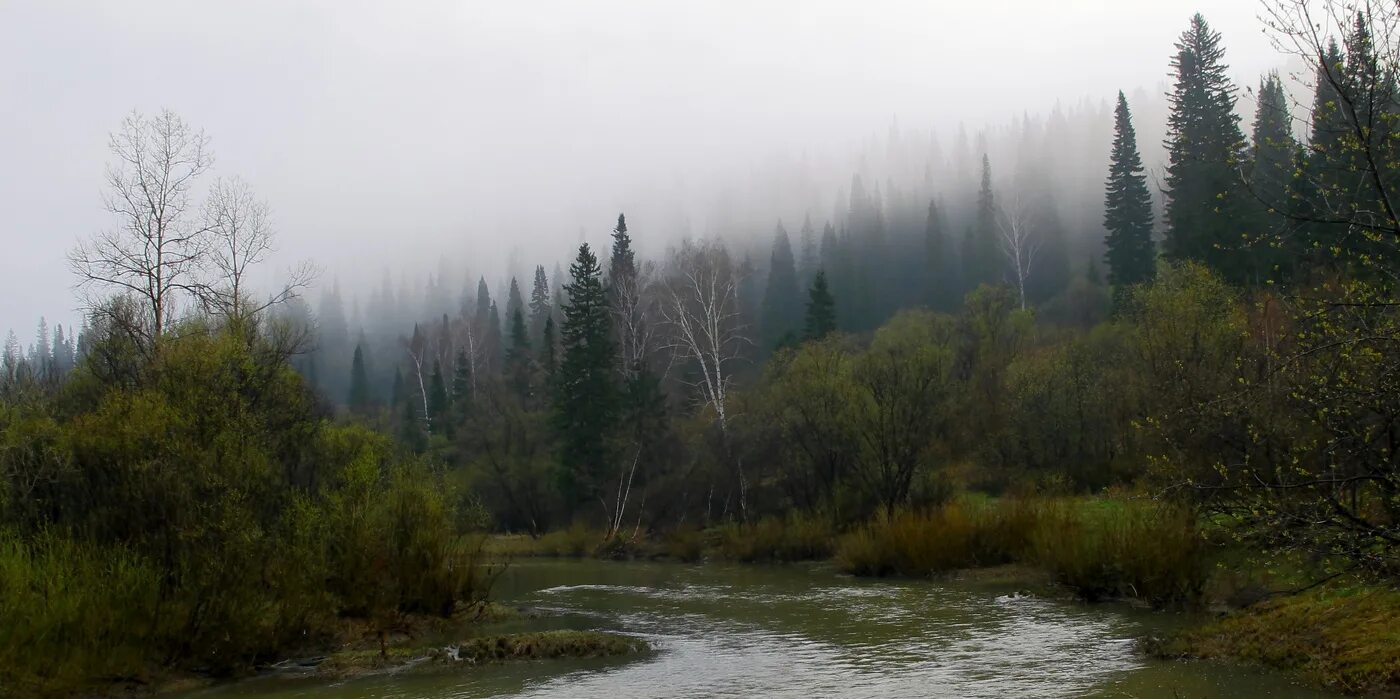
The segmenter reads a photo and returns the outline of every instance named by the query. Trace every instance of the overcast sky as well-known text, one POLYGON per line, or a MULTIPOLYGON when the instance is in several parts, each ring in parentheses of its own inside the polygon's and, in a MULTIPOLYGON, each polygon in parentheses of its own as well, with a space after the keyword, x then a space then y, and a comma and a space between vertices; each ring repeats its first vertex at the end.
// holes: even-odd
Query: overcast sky
POLYGON ((1174 40, 1198 10, 1223 34, 1232 74, 1246 85, 1281 62, 1261 33, 1255 0, 1091 0, 687 2, 640 1, 398 2, 66 2, 59 0, 0 0, 0 331, 13 326, 27 342, 39 315, 64 323, 77 317, 64 254, 79 239, 112 224, 100 208, 107 135, 128 111, 174 110, 211 136, 218 174, 240 174, 271 204, 280 238, 279 262, 313 256, 332 277, 377 279, 384 265, 424 264, 444 253, 496 261, 517 245, 528 258, 555 258, 585 230, 599 241, 613 212, 635 206, 657 182, 704 182, 771 156, 853 142, 897 119, 905 127, 949 129, 1051 110, 1056 100, 1111 99, 1118 89, 1161 89, 1174 40))

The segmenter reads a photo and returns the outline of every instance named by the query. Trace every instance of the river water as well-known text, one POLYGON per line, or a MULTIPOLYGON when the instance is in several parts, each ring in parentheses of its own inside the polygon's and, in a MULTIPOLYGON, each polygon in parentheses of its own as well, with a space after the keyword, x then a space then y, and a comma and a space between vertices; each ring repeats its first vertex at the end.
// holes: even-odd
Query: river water
POLYGON ((202 699, 245 697, 409 698, 543 697, 619 699, 631 697, 1080 697, 1334 697, 1297 686, 1280 674, 1217 663, 1155 661, 1136 653, 1134 639, 1186 623, 1182 615, 1133 609, 1119 605, 1088 605, 1019 593, 1013 586, 992 583, 867 580, 838 575, 827 566, 736 566, 566 560, 528 560, 512 565, 497 587, 498 600, 549 612, 545 618, 513 622, 519 629, 586 628, 616 631, 643 637, 654 647, 650 653, 625 658, 531 662, 475 667, 449 674, 381 676, 330 683, 309 680, 259 679, 196 693, 202 699))

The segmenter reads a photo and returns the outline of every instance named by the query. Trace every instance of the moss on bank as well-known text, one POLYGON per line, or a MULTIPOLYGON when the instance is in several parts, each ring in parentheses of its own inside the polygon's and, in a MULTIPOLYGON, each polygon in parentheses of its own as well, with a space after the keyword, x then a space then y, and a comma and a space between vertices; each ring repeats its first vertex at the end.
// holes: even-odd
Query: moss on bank
POLYGON ((317 674, 333 677, 346 677, 404 668, 432 671, 453 667, 495 662, 565 658, 586 658, 624 655, 646 651, 650 648, 644 640, 619 634, 598 631, 554 630, 549 631, 480 636, 453 643, 415 647, 390 647, 386 656, 374 649, 345 650, 331 655, 318 667, 317 674))
POLYGON ((1300 673, 1309 682, 1353 694, 1400 693, 1400 591, 1359 587, 1335 587, 1263 602, 1200 627, 1187 629, 1169 638, 1148 642, 1147 651, 1157 657, 1219 659, 1249 662, 1300 673))

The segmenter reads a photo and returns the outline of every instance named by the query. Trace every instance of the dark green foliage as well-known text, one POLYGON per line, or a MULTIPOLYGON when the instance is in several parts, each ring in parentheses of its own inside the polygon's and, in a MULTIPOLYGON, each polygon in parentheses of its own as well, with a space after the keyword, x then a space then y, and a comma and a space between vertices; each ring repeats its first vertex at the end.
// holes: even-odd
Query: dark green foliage
POLYGON ((779 221, 775 231, 761 315, 765 344, 769 347, 775 346, 781 338, 797 328, 801 307, 794 256, 787 231, 779 221))
MULTIPOLYGON (((386 628, 402 612, 449 613, 457 600, 472 598, 465 577, 477 568, 457 543, 466 519, 453 490, 421 462, 402 458, 388 439, 360 427, 333 426, 319 415, 311 393, 274 344, 254 328, 214 329, 194 322, 165 338, 139 384, 108 384, 81 367, 58 395, 22 403, 0 400, 0 613, 0 687, 23 696, 101 689, 88 682, 146 678, 168 666, 228 674, 298 646, 326 639, 342 616, 361 616, 374 628, 386 628)), ((113 335, 102 330, 92 341, 95 351, 113 335)))
POLYGON ((357 345, 354 352, 351 368, 350 390, 347 403, 352 411, 358 414, 366 414, 372 407, 373 401, 372 392, 366 368, 362 345, 357 345))
POLYGON ((429 423, 434 433, 445 433, 449 428, 448 412, 450 407, 450 400, 444 375, 439 361, 434 358, 428 386, 428 393, 427 400, 429 423))
POLYGON ((955 247, 949 237, 946 216, 935 200, 930 198, 924 230, 924 243, 926 258, 925 280, 926 296, 925 302, 932 308, 946 310, 954 306, 960 283, 958 276, 958 264, 955 247))
POLYGON ((605 474, 615 465, 614 435, 617 426, 619 397, 616 382, 616 352, 612 339, 611 318, 600 265, 587 244, 582 244, 570 271, 573 281, 565 287, 568 298, 561 335, 562 361, 555 376, 555 405, 554 424, 560 446, 559 483, 566 507, 573 508, 582 502, 594 500, 605 474))
POLYGON ((996 224, 996 204, 991 182, 991 171, 989 158, 984 154, 982 161, 981 184, 977 199, 974 226, 968 229, 964 239, 962 256, 964 288, 970 289, 982 284, 997 284, 1003 280, 1001 254, 998 248, 996 224))
POLYGON ((820 340, 836 330, 836 316, 835 303, 827 285, 825 271, 818 268, 809 291, 809 297, 806 308, 804 336, 808 340, 820 340))
POLYGON ((1166 219, 1169 226, 1164 252, 1173 259, 1202 261, 1234 282, 1258 281, 1251 273, 1245 243, 1252 232, 1246 218, 1245 192, 1237 172, 1244 159, 1245 144, 1235 111, 1235 87, 1228 78, 1220 35, 1211 29, 1203 17, 1197 13, 1179 40, 1171 64, 1176 77, 1169 99, 1171 105, 1166 146, 1168 151, 1166 219))
POLYGON ((1156 269, 1156 250, 1152 235, 1153 216, 1151 198, 1147 185, 1126 98, 1120 90, 1115 111, 1115 130, 1105 202, 1105 227, 1107 231, 1105 260, 1109 267, 1109 281, 1114 287, 1115 299, 1121 301, 1128 287, 1150 280, 1156 269))
POLYGON ((520 308, 516 308, 510 318, 510 344, 506 354, 505 369, 507 378, 513 388, 523 400, 531 395, 531 381, 533 370, 533 356, 523 313, 520 308))
POLYGON ((539 342, 541 347, 545 323, 550 319, 553 311, 547 277, 543 266, 537 266, 535 270, 533 286, 529 303, 529 314, 530 336, 533 342, 539 342))
POLYGON ((1287 95, 1277 73, 1269 73, 1261 84, 1253 130, 1253 155, 1248 174, 1248 191, 1257 230, 1256 237, 1250 240, 1250 265, 1253 279, 1283 278, 1303 251, 1296 248, 1290 250, 1286 246, 1292 226, 1284 214, 1292 208, 1289 197, 1294 178, 1294 159, 1298 145, 1292 135, 1292 124, 1287 95))

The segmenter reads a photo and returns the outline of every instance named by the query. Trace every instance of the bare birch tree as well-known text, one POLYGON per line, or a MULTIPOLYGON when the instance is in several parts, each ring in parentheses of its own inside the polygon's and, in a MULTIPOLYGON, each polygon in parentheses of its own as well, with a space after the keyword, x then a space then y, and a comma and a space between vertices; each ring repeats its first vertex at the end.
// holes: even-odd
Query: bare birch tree
POLYGON ((1012 279, 1017 288, 1020 307, 1023 311, 1026 307, 1026 287, 1032 273, 1036 257, 1042 242, 1031 220, 1029 208, 1017 191, 1012 195, 1010 204, 999 206, 996 215, 1000 247, 1011 269, 1012 279))
MULTIPOLYGON (((79 244, 69 255, 70 264, 79 280, 78 285, 84 292, 114 290, 137 299, 146 311, 147 321, 125 329, 148 348, 167 331, 181 297, 191 296, 197 289, 196 275, 208 249, 208 228, 191 206, 191 190, 212 164, 213 156, 208 147, 209 139, 167 109, 152 118, 133 111, 109 137, 109 149, 116 160, 108 165, 105 209, 117 218, 117 226, 79 244)), ((94 313, 102 314, 102 297, 88 295, 85 302, 94 313)))
POLYGON ((284 285, 259 302, 252 301, 246 278, 250 268, 264 261, 275 249, 270 210, 266 202, 257 198, 244 180, 234 177, 229 179, 218 178, 211 187, 204 207, 205 227, 208 232, 207 265, 211 279, 198 287, 199 297, 206 310, 229 319, 255 317, 272 307, 286 302, 310 285, 316 275, 316 268, 309 262, 303 262, 290 270, 284 285))
POLYGON ((729 388, 733 380, 732 367, 751 340, 744 333, 739 300, 740 278, 726 248, 719 241, 687 242, 673 252, 665 279, 661 315, 670 329, 669 348, 682 360, 693 364, 699 376, 693 383, 704 404, 714 412, 724 454, 733 466, 739 489, 740 512, 745 514, 747 485, 741 462, 733 454, 730 430, 729 388))

